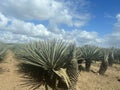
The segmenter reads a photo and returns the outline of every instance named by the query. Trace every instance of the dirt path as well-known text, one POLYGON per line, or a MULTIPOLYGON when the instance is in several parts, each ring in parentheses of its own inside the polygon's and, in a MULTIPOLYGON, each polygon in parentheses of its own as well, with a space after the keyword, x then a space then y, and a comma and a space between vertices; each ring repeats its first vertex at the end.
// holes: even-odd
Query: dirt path
POLYGON ((17 72, 18 69, 16 65, 19 63, 14 59, 14 54, 10 51, 8 51, 6 56, 4 60, 0 65, 0 67, 1 67, 3 72, 0 74, 0 90, 20 90, 19 86, 20 88, 20 76, 17 72))
MULTIPOLYGON (((22 84, 21 80, 23 80, 23 78, 21 78, 21 74, 19 73, 18 72, 18 66, 16 66, 20 63, 15 59, 13 52, 9 51, 8 51, 2 63, 0 63, 0 68, 2 72, 0 72, 0 90, 30 90, 30 88, 28 87, 24 87, 19 84, 22 84)), ((40 89, 38 90, 44 90, 43 87, 40 89)))

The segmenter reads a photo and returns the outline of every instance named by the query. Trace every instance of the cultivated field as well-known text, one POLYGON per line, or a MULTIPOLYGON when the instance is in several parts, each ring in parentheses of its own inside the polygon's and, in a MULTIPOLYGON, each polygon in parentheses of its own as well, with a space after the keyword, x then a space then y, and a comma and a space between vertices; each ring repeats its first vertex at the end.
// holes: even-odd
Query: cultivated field
MULTIPOLYGON (((97 72, 99 68, 100 63, 96 63, 98 64, 92 64, 91 70, 90 72, 86 72, 84 71, 80 72, 78 81, 77 86, 77 90, 120 90, 120 80, 119 82, 120 76, 120 65, 113 65, 113 67, 109 67, 107 71, 104 76, 98 75, 97 72)), ((12 51, 8 51, 7 54, 4 59, 3 62, 0 63, 0 90, 30 90, 29 87, 24 87, 21 85, 22 83, 23 78, 20 77, 23 76, 19 73, 18 72, 18 68, 17 66, 20 62, 19 63, 17 59, 15 59, 14 54, 12 51)), ((35 89, 38 90, 44 90, 43 87, 40 89, 35 89)))

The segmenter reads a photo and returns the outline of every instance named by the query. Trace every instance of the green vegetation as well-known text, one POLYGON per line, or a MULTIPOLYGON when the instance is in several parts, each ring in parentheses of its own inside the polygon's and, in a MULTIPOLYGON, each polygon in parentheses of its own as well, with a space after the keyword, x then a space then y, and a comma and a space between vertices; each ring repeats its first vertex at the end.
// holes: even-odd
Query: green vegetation
POLYGON ((17 58, 19 58, 22 62, 20 65, 20 72, 22 72, 25 76, 26 80, 23 85, 27 85, 34 89, 38 88, 42 85, 44 85, 46 89, 51 89, 55 90, 57 89, 76 90, 76 86, 78 75, 78 69, 83 69, 83 68, 82 64, 85 63, 85 69, 87 72, 91 70, 90 69, 92 63, 97 61, 101 61, 101 64, 99 69, 98 72, 100 75, 104 75, 107 70, 108 66, 112 66, 113 63, 118 62, 119 62, 119 55, 118 53, 120 50, 115 48, 100 48, 95 46, 87 45, 80 47, 75 47, 75 45, 70 43, 62 42, 64 41, 53 40, 49 40, 47 41, 43 41, 35 42, 28 44, 15 45, 14 50, 14 52, 17 58))
POLYGON ((44 85, 45 89, 48 90, 64 90, 62 89, 69 90, 76 90, 76 86, 78 79, 78 73, 82 70, 84 70, 88 72, 91 71, 91 65, 93 65, 92 63, 96 64, 96 61, 101 62, 100 67, 99 65, 99 70, 96 72, 94 73, 99 73, 99 75, 104 75, 110 65, 111 68, 115 62, 115 64, 120 64, 120 48, 113 48, 115 47, 109 48, 102 48, 95 46, 87 45, 80 47, 76 47, 75 44, 66 42, 61 40, 46 40, 48 41, 43 41, 35 42, 24 44, 8 44, 0 43, 0 61, 4 58, 6 50, 8 49, 12 51, 15 55, 16 58, 20 60, 19 68, 19 72, 22 73, 23 76, 25 80, 24 81, 22 85, 29 86, 31 87, 29 88, 35 89, 39 88, 42 85, 44 85))
POLYGON ((86 71, 90 71, 90 67, 92 62, 92 60, 97 60, 99 56, 99 50, 101 49, 95 46, 86 45, 82 47, 81 46, 80 52, 81 50, 81 56, 85 61, 85 67, 86 71))
POLYGON ((98 71, 100 75, 104 75, 104 74, 106 71, 108 67, 108 65, 109 53, 110 53, 108 49, 101 49, 100 54, 101 63, 99 71, 98 71))
POLYGON ((29 44, 19 50, 20 51, 17 55, 17 57, 18 57, 22 60, 22 64, 20 65, 21 69, 21 72, 25 73, 25 75, 28 75, 27 82, 25 82, 26 85, 30 85, 33 84, 32 88, 35 88, 33 89, 40 87, 41 85, 45 85, 46 90, 50 89, 50 88, 54 90, 61 89, 71 90, 75 90, 75 86, 77 81, 78 74, 78 70, 77 61, 75 57, 75 47, 73 44, 69 44, 65 42, 56 40, 52 40, 48 41, 43 41, 32 43, 29 44))
POLYGON ((5 44, 0 42, 0 61, 2 61, 5 55, 7 48, 6 49, 5 44))
POLYGON ((114 54, 114 59, 112 63, 115 63, 120 64, 120 48, 115 48, 114 52, 113 56, 114 54))

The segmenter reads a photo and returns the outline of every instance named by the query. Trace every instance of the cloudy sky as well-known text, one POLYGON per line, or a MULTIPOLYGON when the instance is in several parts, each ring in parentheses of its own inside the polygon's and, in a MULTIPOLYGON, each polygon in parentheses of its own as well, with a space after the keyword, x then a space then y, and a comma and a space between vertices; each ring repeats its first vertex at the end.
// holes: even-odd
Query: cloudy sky
POLYGON ((56 38, 57 39, 61 39, 71 41, 75 41, 78 45, 93 44, 103 46, 115 46, 120 47, 120 0, 105 0, 107 1, 101 0, 0 0, 0 41, 2 41, 10 43, 18 43, 29 42, 35 40, 52 39, 56 38))

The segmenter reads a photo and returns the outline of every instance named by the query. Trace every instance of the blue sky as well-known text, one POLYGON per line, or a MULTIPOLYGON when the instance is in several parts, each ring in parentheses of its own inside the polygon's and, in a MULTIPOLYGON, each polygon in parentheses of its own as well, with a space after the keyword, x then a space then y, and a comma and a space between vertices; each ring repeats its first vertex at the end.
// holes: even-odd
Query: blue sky
POLYGON ((56 38, 73 42, 74 41, 79 45, 92 44, 105 47, 112 46, 120 47, 120 0, 105 0, 107 1, 101 0, 18 0, 20 1, 14 0, 0 0, 0 40, 6 42, 12 43, 16 43, 21 42, 21 43, 39 40, 50 39, 56 38))
POLYGON ((116 17, 115 19, 116 15, 120 12, 120 0, 105 0, 107 1, 101 0, 89 0, 92 1, 91 4, 90 9, 90 13, 91 13, 93 17, 91 21, 89 23, 88 29, 93 29, 100 33, 100 34, 104 34, 102 35, 112 32, 113 28, 113 25, 116 21, 116 17), (105 32, 100 32, 103 31, 105 32))

